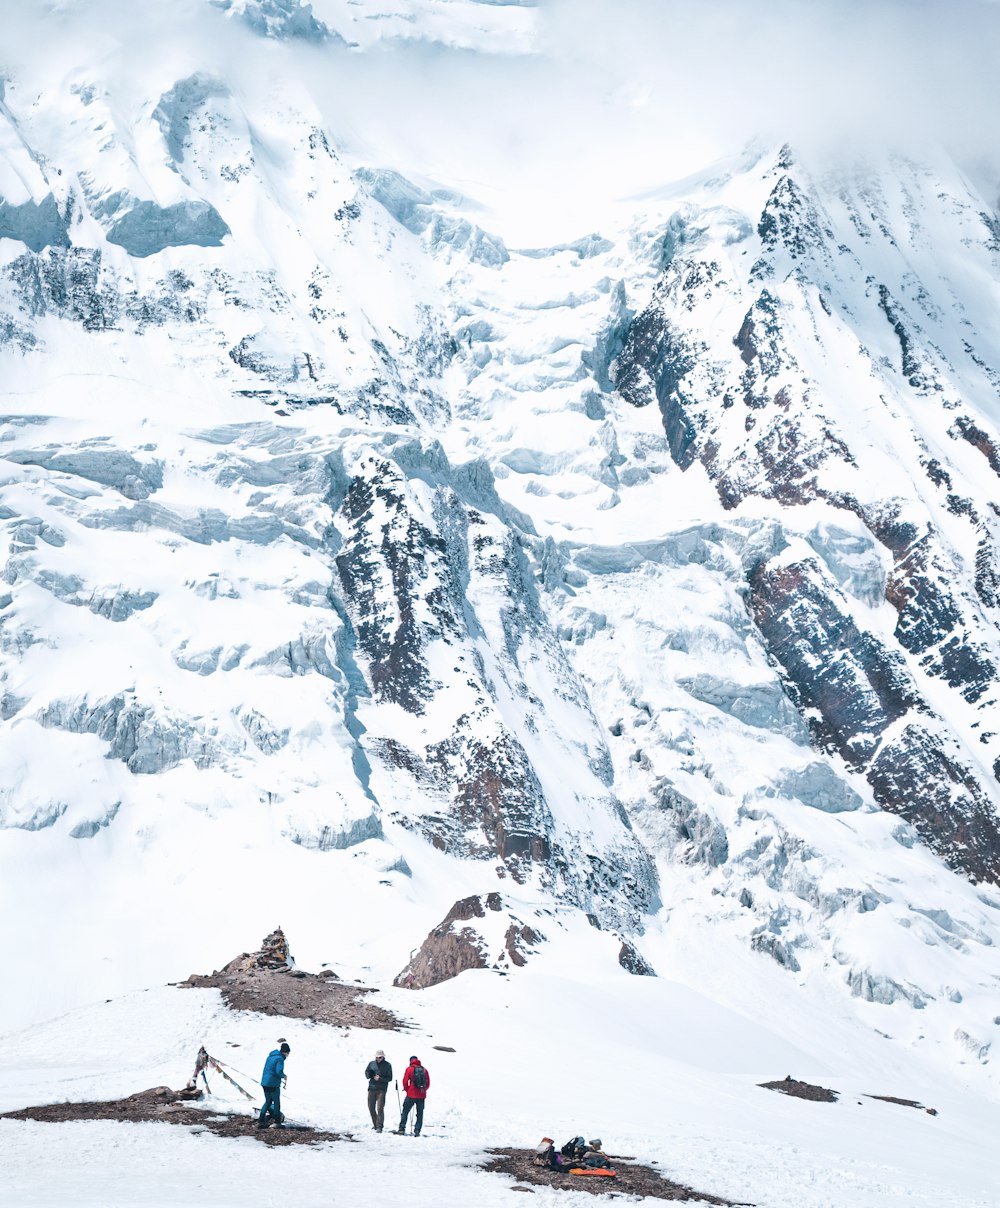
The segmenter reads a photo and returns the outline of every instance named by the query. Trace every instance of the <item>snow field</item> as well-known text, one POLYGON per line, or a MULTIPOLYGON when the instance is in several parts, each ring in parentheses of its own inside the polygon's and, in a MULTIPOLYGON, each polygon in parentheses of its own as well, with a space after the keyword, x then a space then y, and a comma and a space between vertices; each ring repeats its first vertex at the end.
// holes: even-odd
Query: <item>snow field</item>
MULTIPOLYGON (((385 988, 377 1000, 415 1024, 402 1034, 339 1029, 227 1011, 216 992, 158 988, 87 1008, 1 1039, 0 1058, 6 1071, 0 1109, 56 1100, 118 1097, 155 1084, 179 1085, 189 1076, 198 1044, 252 1078, 279 1035, 292 1045, 284 1107, 290 1119, 357 1137, 322 1149, 268 1149, 251 1139, 225 1140, 171 1126, 91 1122, 57 1125, 0 1120, 0 1155, 17 1205, 242 1205, 252 1196, 267 1204, 365 1203, 374 1169, 382 1202, 488 1206, 511 1203, 507 1180, 470 1169, 487 1146, 532 1147, 541 1136, 601 1135, 609 1151, 659 1163, 668 1176, 695 1188, 770 1208, 912 1208, 946 1201, 958 1208, 986 1208, 996 1188, 990 1141, 1000 1120, 1000 1104, 933 1076, 845 1016, 832 1022, 825 1003, 801 1015, 793 1043, 784 1010, 772 996, 768 1022, 752 1019, 769 979, 741 981, 750 1014, 718 1004, 676 982, 603 974, 602 935, 566 934, 515 978, 482 971, 418 994, 385 988), (432 1072, 422 1139, 369 1132, 362 1070, 378 1046, 384 1048, 398 1078, 415 1052, 432 1072), (809 1103, 764 1091, 753 1084, 787 1074, 840 1090, 839 1104, 809 1103), (918 1098, 927 1087, 939 1116, 860 1097, 866 1092, 918 1098)), ((216 1075, 207 1106, 242 1111, 246 1103, 216 1075)), ((541 1203, 590 1203, 583 1194, 537 1191, 541 1203)), ((387 1129, 396 1121, 394 1090, 387 1098, 387 1129)))

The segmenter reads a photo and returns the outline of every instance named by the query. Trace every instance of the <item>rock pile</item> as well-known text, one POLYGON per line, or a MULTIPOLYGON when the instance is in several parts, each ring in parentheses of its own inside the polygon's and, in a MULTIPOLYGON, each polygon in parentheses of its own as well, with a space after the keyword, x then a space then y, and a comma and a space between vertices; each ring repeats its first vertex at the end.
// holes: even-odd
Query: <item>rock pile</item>
POLYGON ((253 953, 244 953, 230 961, 223 969, 222 973, 245 973, 254 970, 291 970, 294 966, 294 960, 290 952, 287 939, 280 925, 262 941, 260 949, 253 953))
POLYGON ((296 967, 283 932, 280 927, 264 939, 258 952, 241 954, 210 975, 192 974, 177 986, 183 989, 219 989, 229 1009, 297 1019, 308 1019, 336 1026, 399 1030, 402 1024, 389 1010, 375 1006, 369 999, 377 990, 357 984, 345 984, 328 968, 317 974, 308 973, 296 967))

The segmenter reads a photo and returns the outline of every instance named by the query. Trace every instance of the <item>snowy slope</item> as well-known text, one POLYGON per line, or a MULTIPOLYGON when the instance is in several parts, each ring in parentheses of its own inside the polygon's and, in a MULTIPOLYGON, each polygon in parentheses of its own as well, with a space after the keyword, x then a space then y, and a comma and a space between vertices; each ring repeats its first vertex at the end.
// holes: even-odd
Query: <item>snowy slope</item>
MULTIPOLYGON (((495 1146, 533 1147, 539 1137, 599 1133, 610 1151, 658 1163, 666 1176, 703 1192, 776 1208, 865 1208, 873 1204, 903 1208, 947 1202, 966 1208, 993 1203, 995 1184, 990 1142, 998 1109, 921 1068, 872 1031, 865 1039, 854 1022, 816 1004, 775 1011, 765 1024, 665 978, 581 972, 581 958, 594 942, 578 932, 553 945, 547 971, 529 966, 515 979, 477 971, 419 995, 385 989, 382 1004, 407 1013, 415 1028, 402 1036, 281 1023, 292 1044, 284 1106, 291 1119, 353 1135, 355 1143, 271 1150, 250 1139, 227 1141, 168 1125, 64 1124, 0 1121, 9 1187, 19 1205, 239 1203, 251 1193, 273 1203, 365 1203, 375 1174, 384 1203, 509 1204, 512 1179, 476 1171, 485 1149, 495 1146), (376 1046, 383 1046, 396 1071, 414 1051, 432 1072, 421 1140, 369 1131, 361 1072, 376 1046), (755 1086, 788 1073, 837 1088, 842 1098, 833 1104, 795 1100, 755 1086), (870 1099, 872 1093, 919 1099, 939 1115, 870 1099), (58 1145, 59 1162, 46 1160, 58 1145)), ((48 1100, 115 1097, 141 1086, 174 1083, 189 1070, 198 1042, 234 1065, 247 1085, 274 1040, 275 1021, 221 1009, 215 992, 166 988, 77 1011, 4 1040, 5 1085, 0 1110, 48 1100)), ((781 1003, 769 981, 782 975, 764 963, 743 989, 781 1003)), ((216 1078, 207 1108, 244 1111, 247 1104, 216 1078)), ((591 1203, 581 1192, 537 1190, 540 1203, 591 1203)))

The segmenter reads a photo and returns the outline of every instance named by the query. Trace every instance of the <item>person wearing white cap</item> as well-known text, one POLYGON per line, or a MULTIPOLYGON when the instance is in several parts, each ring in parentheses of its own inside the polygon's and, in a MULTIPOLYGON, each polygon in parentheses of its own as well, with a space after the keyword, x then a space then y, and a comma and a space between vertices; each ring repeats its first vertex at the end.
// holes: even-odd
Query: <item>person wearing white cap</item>
POLYGON ((386 1061, 384 1052, 379 1048, 373 1060, 369 1062, 365 1070, 365 1076, 368 1081, 368 1106, 373 1129, 378 1132, 383 1130, 385 1100, 386 1092, 392 1080, 392 1068, 390 1063, 386 1061))

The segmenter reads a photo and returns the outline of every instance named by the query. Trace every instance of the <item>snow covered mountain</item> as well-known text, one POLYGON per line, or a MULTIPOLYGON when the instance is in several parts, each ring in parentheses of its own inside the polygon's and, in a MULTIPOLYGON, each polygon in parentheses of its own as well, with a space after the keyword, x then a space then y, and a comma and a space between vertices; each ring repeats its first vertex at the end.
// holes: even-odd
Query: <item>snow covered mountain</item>
MULTIPOLYGON (((0 597, 0 902, 38 963, 31 987, 11 986, 2 1006, 13 1025, 85 999, 211 966, 281 921, 304 963, 335 960, 384 980, 435 965, 417 953, 430 931, 462 933, 469 966, 541 961, 555 931, 570 933, 590 959, 671 978, 760 1019, 770 1011, 754 984, 853 1018, 994 1086, 990 1062, 1000 970, 1000 731, 992 731, 1000 662, 1000 402, 1000 217, 946 156, 844 163, 762 146, 636 204, 601 231, 540 248, 510 247, 465 195, 345 151, 313 79, 262 73, 257 85, 170 49, 140 82, 120 83, 116 60, 23 67, 6 78, 0 102, 0 330, 5 406, 0 441, 0 513, 10 541, 0 597)), ((533 4, 348 5, 226 0, 198 15, 265 58, 287 39, 320 56, 353 55, 407 27, 456 47, 509 53, 530 35, 533 4)))

